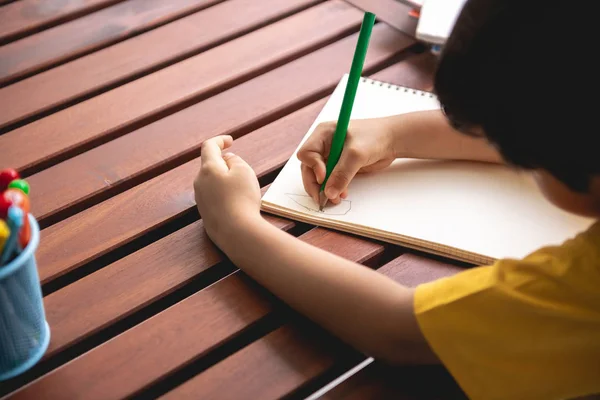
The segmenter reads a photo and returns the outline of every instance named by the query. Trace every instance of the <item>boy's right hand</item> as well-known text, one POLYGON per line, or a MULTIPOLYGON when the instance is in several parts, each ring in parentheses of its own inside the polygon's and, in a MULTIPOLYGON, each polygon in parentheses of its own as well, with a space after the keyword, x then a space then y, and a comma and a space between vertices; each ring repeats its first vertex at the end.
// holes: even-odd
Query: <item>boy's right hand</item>
MULTIPOLYGON (((390 165, 395 158, 394 148, 393 131, 386 118, 352 120, 349 126, 343 150, 339 160, 328 180, 325 189, 325 194, 332 203, 337 204, 347 196, 348 185, 357 173, 370 172, 382 169, 390 165)), ((301 168, 304 187, 307 193, 318 203, 320 188, 326 174, 326 163, 336 126, 336 122, 327 122, 319 125, 298 151, 297 156, 302 163, 301 168)))

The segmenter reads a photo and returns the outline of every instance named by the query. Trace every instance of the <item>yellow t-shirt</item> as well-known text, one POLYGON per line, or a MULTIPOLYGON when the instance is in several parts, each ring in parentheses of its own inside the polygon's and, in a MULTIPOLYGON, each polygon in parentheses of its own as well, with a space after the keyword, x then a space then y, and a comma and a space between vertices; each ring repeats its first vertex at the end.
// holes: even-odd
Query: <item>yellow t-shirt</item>
POLYGON ((453 376, 470 399, 566 399, 600 393, 600 221, 583 233, 559 246, 543 248, 522 260, 500 260, 492 266, 474 268, 450 277, 418 286, 415 293, 415 313, 422 332, 432 349, 453 376))

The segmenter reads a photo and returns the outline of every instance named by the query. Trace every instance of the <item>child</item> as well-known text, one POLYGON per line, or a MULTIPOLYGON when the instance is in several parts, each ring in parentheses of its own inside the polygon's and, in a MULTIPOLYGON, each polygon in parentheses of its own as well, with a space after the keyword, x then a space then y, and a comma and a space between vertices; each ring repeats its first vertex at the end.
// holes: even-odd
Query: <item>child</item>
MULTIPOLYGON (((485 399, 562 399, 600 393, 600 223, 559 246, 543 248, 522 260, 501 260, 493 265, 474 268, 409 290, 378 273, 306 244, 268 224, 260 216, 260 189, 251 167, 235 155, 222 153, 233 141, 226 135, 205 142, 202 151, 202 166, 195 183, 196 200, 208 234, 235 264, 283 300, 364 353, 390 363, 443 363, 469 397, 485 399)), ((576 214, 600 218, 600 156, 597 141, 597 113, 585 109, 587 89, 571 79, 580 76, 592 77, 600 69, 592 51, 567 58, 559 41, 591 41, 582 20, 595 13, 581 4, 577 10, 578 17, 565 27, 564 2, 515 2, 504 0, 468 0, 441 55, 434 86, 444 110, 351 122, 342 156, 324 191, 334 204, 345 197, 354 174, 382 169, 399 157, 474 160, 484 162, 505 162, 533 173, 543 194, 557 206, 576 214)), ((325 175, 325 163, 335 124, 322 124, 298 151, 306 191, 317 200, 319 187, 325 175)))

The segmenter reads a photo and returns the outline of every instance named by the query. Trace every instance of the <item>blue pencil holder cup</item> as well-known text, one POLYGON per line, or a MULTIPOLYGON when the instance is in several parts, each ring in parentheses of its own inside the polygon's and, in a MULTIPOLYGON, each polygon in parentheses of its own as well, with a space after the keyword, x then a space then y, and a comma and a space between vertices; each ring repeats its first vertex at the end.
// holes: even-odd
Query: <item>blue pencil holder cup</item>
POLYGON ((50 339, 50 330, 46 321, 42 295, 35 256, 35 252, 38 246, 40 236, 38 223, 32 215, 28 215, 31 232, 30 240, 26 248, 13 260, 4 266, 0 266, 0 380, 5 380, 16 376, 24 372, 36 364, 42 357, 48 347, 50 339))

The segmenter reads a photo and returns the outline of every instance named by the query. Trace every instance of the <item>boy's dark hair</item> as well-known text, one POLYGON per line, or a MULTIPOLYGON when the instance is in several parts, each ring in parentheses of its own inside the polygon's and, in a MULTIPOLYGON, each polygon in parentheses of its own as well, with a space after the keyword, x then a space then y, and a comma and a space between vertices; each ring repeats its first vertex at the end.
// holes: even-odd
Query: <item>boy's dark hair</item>
POLYGON ((469 132, 469 126, 480 126, 488 140, 495 145, 507 162, 522 168, 546 170, 573 190, 584 192, 588 191, 591 177, 600 173, 600 153, 597 141, 600 112, 592 108, 597 101, 594 93, 590 93, 591 83, 597 81, 599 62, 594 60, 599 22, 592 22, 597 11, 579 2, 572 8, 574 15, 568 13, 569 8, 565 2, 548 1, 468 0, 457 20, 454 28, 443 49, 435 78, 435 91, 450 122, 462 131, 469 132), (583 45, 583 51, 572 51, 583 45))

